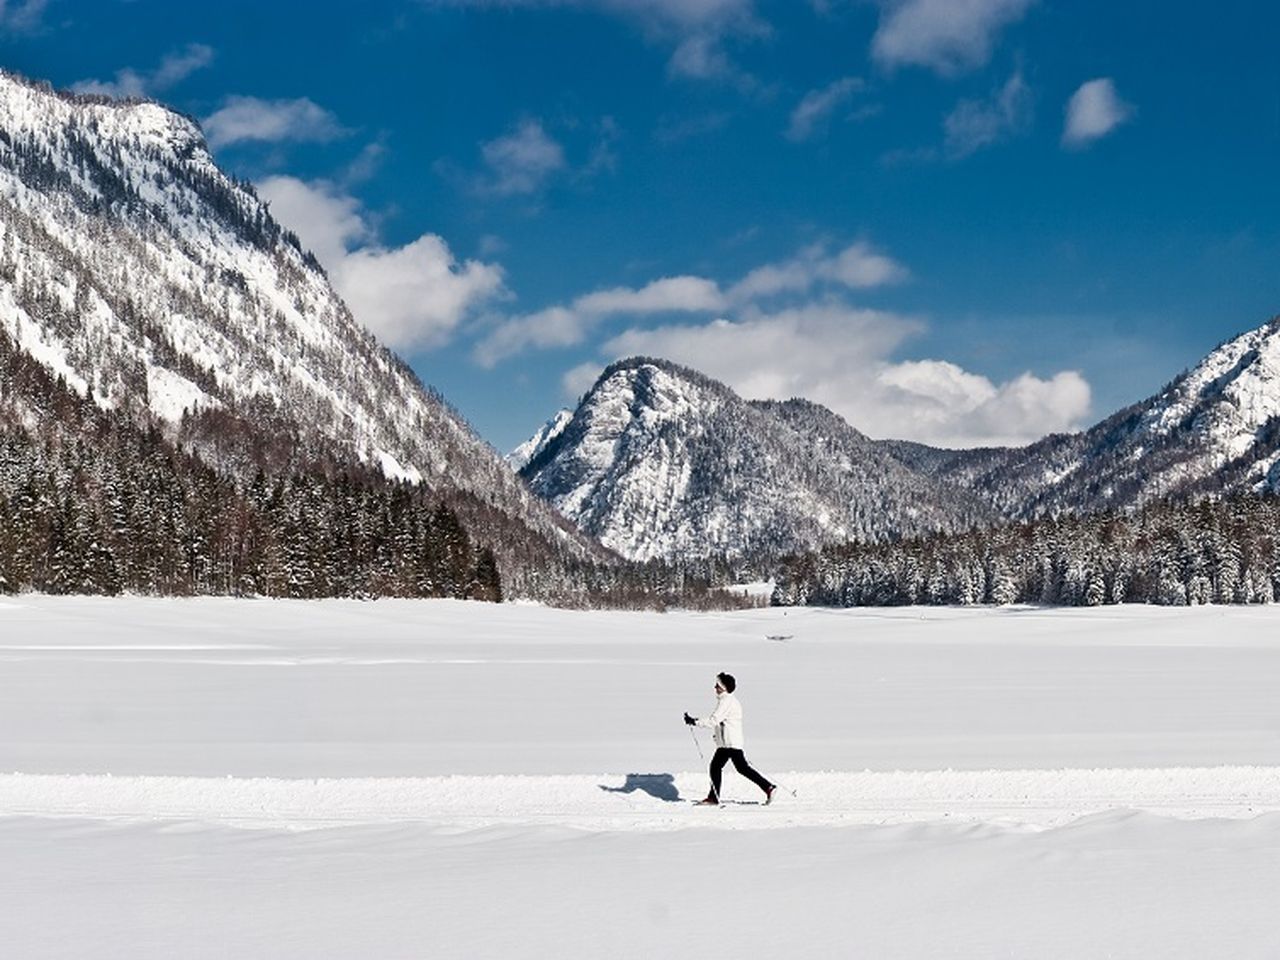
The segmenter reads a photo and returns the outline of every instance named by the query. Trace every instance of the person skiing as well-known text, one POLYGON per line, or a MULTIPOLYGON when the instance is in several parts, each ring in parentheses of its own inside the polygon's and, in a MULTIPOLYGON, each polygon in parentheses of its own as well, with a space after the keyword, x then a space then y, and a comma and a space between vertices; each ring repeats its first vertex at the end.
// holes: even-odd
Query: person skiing
POLYGON ((716 746, 710 765, 711 790, 705 799, 697 802, 701 805, 718 805, 720 801, 722 769, 731 761, 738 772, 761 788, 765 794, 765 804, 770 804, 777 787, 751 767, 744 754, 743 709, 735 695, 736 681, 732 675, 723 672, 716 675, 715 690, 718 704, 712 714, 705 718, 696 718, 685 712, 684 720, 687 725, 711 728, 716 746))

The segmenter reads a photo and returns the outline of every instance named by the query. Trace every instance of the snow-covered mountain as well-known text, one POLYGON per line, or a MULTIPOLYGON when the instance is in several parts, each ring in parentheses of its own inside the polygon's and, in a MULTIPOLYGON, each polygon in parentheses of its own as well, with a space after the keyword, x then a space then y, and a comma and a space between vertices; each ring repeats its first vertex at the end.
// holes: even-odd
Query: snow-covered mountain
POLYGON ((721 383, 667 361, 639 357, 614 364, 603 373, 566 425, 531 458, 522 471, 532 488, 605 545, 633 559, 774 555, 847 538, 878 539, 960 528, 994 517, 994 512, 975 497, 945 482, 919 477, 828 410, 805 401, 747 402, 721 383))
POLYGON ((1027 447, 948 451, 901 441, 871 441, 827 409, 805 401, 745 402, 723 385, 666 361, 638 358, 608 368, 565 426, 558 417, 551 438, 546 428, 521 449, 536 449, 523 471, 533 488, 605 545, 633 558, 777 554, 843 539, 875 540, 962 529, 976 523, 1136 506, 1163 497, 1238 491, 1280 492, 1280 319, 1226 342, 1155 396, 1114 414, 1082 434, 1049 436, 1027 447))
MULTIPOLYGON (((389 477, 424 483, 436 491, 458 493, 473 522, 509 532, 513 524, 578 558, 603 554, 527 490, 491 448, 353 317, 314 258, 276 222, 249 185, 227 176, 215 165, 197 123, 154 103, 71 95, 0 72, 0 327, 15 344, 100 407, 162 426, 163 431, 232 476, 256 467, 236 439, 244 434, 284 446, 284 457, 305 461, 315 451, 378 468, 389 477)), ((48 412, 27 410, 25 416, 37 420, 48 412)))
POLYGON ((511 468, 519 473, 542 449, 559 435, 572 419, 573 411, 564 407, 536 431, 534 435, 511 451, 504 458, 511 468))
POLYGON ((1052 435, 1026 448, 970 451, 938 451, 912 444, 892 444, 888 447, 907 465, 938 479, 970 488, 1012 518, 1135 506, 1163 497, 1241 491, 1280 492, 1280 322, 1279 318, 1224 343, 1156 395, 1116 413, 1079 435, 1052 435))

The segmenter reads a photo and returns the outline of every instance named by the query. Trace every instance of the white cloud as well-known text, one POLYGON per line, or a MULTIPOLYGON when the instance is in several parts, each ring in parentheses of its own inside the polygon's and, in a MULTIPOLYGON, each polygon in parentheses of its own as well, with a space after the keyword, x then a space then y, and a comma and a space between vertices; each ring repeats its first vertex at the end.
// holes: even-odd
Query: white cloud
POLYGON ((398 349, 429 349, 446 343, 468 315, 488 302, 506 295, 502 267, 476 260, 458 261, 442 238, 429 233, 402 247, 388 248, 378 243, 358 201, 327 182, 305 182, 292 177, 276 176, 257 184, 258 193, 269 203, 277 220, 297 233, 305 246, 312 250, 327 270, 334 286, 358 320, 389 346, 398 349))
MULTIPOLYGON (((798 396, 824 404, 873 437, 907 439, 954 447, 1023 444, 1053 431, 1077 429, 1089 410, 1090 392, 1087 382, 1075 371, 1062 372, 1044 381, 1028 373, 1000 385, 943 360, 892 362, 892 352, 924 327, 920 320, 892 313, 856 308, 836 299, 769 313, 750 311, 740 322, 720 319, 704 324, 627 330, 602 346, 608 360, 639 354, 665 357, 722 380, 747 398, 785 399, 798 396)), ((594 365, 584 364, 565 375, 563 383, 570 396, 580 388, 594 365)))
POLYGON ((130 68, 118 70, 113 81, 84 80, 73 85, 73 89, 82 93, 92 93, 115 97, 146 97, 160 93, 176 85, 196 71, 209 65, 214 57, 214 50, 206 44, 191 43, 181 51, 166 55, 157 68, 149 73, 142 73, 130 68))
POLYGON ((604 368, 603 364, 591 361, 577 365, 561 376, 561 386, 565 396, 574 400, 583 396, 593 385, 604 368))
POLYGON ((269 205, 275 219, 295 232, 326 268, 330 268, 344 257, 350 248, 372 241, 372 232, 363 217, 359 201, 330 184, 304 181, 290 176, 273 176, 256 183, 257 192, 269 205))
POLYGON ((482 144, 481 151, 488 172, 476 183, 480 190, 500 196, 537 193, 545 186, 550 177, 566 167, 563 147, 546 133, 539 120, 525 119, 509 134, 482 144))
POLYGON ((909 275, 907 269, 890 257, 877 251, 867 242, 859 241, 830 256, 822 244, 813 245, 802 250, 796 257, 779 263, 767 264, 753 270, 729 290, 728 297, 735 303, 744 303, 782 293, 804 293, 823 282, 852 289, 867 289, 904 281, 909 275))
POLYGON ((639 289, 619 287, 594 292, 578 297, 568 306, 554 306, 532 313, 505 319, 476 346, 473 356, 482 366, 489 367, 528 348, 543 349, 576 345, 604 318, 619 314, 640 315, 677 312, 710 312, 721 309, 725 302, 724 297, 714 282, 699 277, 679 276, 656 280, 639 289))
POLYGON ((1070 98, 1065 111, 1066 116, 1062 142, 1065 146, 1078 148, 1086 146, 1107 135, 1120 125, 1131 119, 1135 112, 1134 107, 1120 99, 1111 78, 1099 78, 1084 83, 1070 98))
POLYGON ((166 90, 184 80, 193 73, 207 66, 212 62, 214 55, 213 49, 207 45, 194 43, 188 45, 182 52, 168 54, 150 77, 149 88, 153 90, 166 90))
POLYGON ((565 146, 550 134, 540 119, 526 117, 501 136, 480 143, 481 164, 478 169, 470 171, 461 168, 446 158, 435 163, 435 171, 464 190, 486 197, 522 197, 536 199, 554 183, 582 184, 606 173, 616 171, 618 162, 616 147, 624 134, 614 118, 606 115, 590 126, 571 120, 564 121, 563 127, 578 131, 580 140, 591 134, 590 146, 582 144, 583 162, 570 162, 565 146))
POLYGON ((844 77, 823 88, 809 91, 792 111, 786 135, 788 139, 798 142, 810 139, 833 113, 845 105, 864 84, 858 77, 844 77))
POLYGON ((529 348, 546 349, 580 344, 597 318, 563 306, 552 306, 537 312, 506 318, 473 348, 473 358, 481 367, 491 368, 501 361, 529 348))
POLYGON ((873 39, 872 52, 877 62, 887 67, 910 65, 928 67, 944 75, 952 75, 984 65, 990 58, 995 36, 1003 28, 1021 18, 1036 0, 880 0, 882 11, 879 25, 873 39))
POLYGON ((1019 71, 1014 74, 1005 85, 988 100, 962 100, 944 122, 946 153, 953 158, 960 158, 1025 131, 1031 124, 1034 109, 1032 93, 1019 71))
POLYGON ((730 61, 721 42, 729 35, 758 36, 768 32, 768 27, 757 15, 754 0, 423 0, 428 6, 487 9, 577 9, 618 17, 635 24, 651 39, 675 45, 668 67, 671 75, 699 79, 731 80, 744 88, 754 88, 754 81, 730 61))
POLYGON ((657 279, 638 289, 622 287, 601 290, 579 296, 568 305, 557 305, 531 313, 504 318, 474 347, 473 357, 481 366, 490 367, 525 350, 572 346, 582 342, 603 319, 620 314, 647 315, 666 313, 716 313, 735 308, 750 308, 755 301, 783 294, 802 294, 820 285, 832 288, 864 289, 902 281, 909 275, 904 267, 861 240, 831 255, 821 243, 804 249, 793 259, 755 269, 726 292, 711 279, 687 275, 657 279))
POLYGON ((718 81, 733 85, 742 93, 750 93, 760 89, 760 83, 756 78, 736 64, 724 48, 725 37, 719 32, 710 30, 687 36, 679 42, 668 61, 668 74, 673 77, 697 80, 718 81))
POLYGON ((1090 410, 1091 392, 1088 383, 1077 371, 1063 371, 1046 380, 1025 373, 999 386, 946 361, 928 360, 887 365, 880 373, 877 386, 882 388, 891 411, 910 414, 910 425, 916 434, 905 439, 930 438, 933 442, 955 447, 1024 445, 1049 433, 1077 429, 1090 410))
POLYGON ((37 28, 47 5, 47 0, 28 0, 24 2, 13 4, 0 0, 0 28, 17 32, 31 31, 37 28))
POLYGON ((926 328, 920 318, 852 305, 843 298, 849 290, 863 290, 906 280, 907 268, 863 240, 832 253, 822 243, 807 247, 792 258, 759 267, 725 290, 708 278, 687 275, 663 278, 638 288, 622 287, 598 290, 535 312, 501 319, 473 349, 474 360, 486 368, 523 351, 581 345, 607 317, 664 315, 665 324, 655 327, 635 325, 611 336, 598 349, 596 359, 579 363, 562 375, 562 389, 573 399, 588 389, 608 362, 635 354, 665 357, 722 380, 747 398, 805 398, 827 405, 867 434, 953 446, 1023 444, 1051 432, 1077 429, 1090 408, 1090 385, 1075 371, 1062 371, 1044 380, 1028 372, 1002 384, 943 360, 894 360, 899 348, 926 328), (696 322, 672 323, 671 314, 698 315, 696 322))
POLYGON ((401 248, 365 247, 346 254, 331 271, 332 282, 357 317, 385 343, 398 348, 432 349, 447 342, 469 310, 499 294, 503 288, 502 268, 471 259, 459 264, 442 237, 426 234, 401 248))
POLYGON ((578 298, 574 303, 575 310, 601 315, 624 313, 638 314, 676 311, 693 312, 712 312, 723 308, 725 300, 716 282, 693 276, 678 276, 656 280, 637 290, 622 287, 599 291, 578 298))
POLYGON ((327 142, 342 136, 346 133, 333 114, 307 98, 276 100, 263 100, 255 97, 233 96, 227 98, 221 108, 201 122, 210 142, 214 148, 247 141, 282 142, 327 142))

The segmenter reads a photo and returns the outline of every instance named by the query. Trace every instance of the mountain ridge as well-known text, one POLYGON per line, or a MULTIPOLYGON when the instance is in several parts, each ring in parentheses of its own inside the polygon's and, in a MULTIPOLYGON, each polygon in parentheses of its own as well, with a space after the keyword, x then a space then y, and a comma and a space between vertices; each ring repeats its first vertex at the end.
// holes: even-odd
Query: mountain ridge
MULTIPOLYGON (((522 470, 530 485, 588 532, 629 557, 693 557, 724 550, 733 557, 763 547, 752 517, 741 518, 743 534, 699 528, 699 521, 671 506, 663 522, 685 523, 686 535, 645 534, 645 519, 661 512, 655 504, 674 504, 679 495, 670 487, 645 491, 635 469, 612 460, 627 432, 649 417, 657 425, 663 418, 635 397, 626 416, 614 397, 616 436, 589 426, 601 386, 628 372, 652 368, 704 395, 703 423, 684 427, 688 437, 706 448, 724 403, 742 403, 767 419, 740 421, 735 428, 766 432, 777 422, 808 439, 809 474, 825 470, 858 475, 861 498, 888 485, 901 497, 871 496, 869 502, 884 514, 880 523, 868 521, 866 503, 847 497, 841 507, 831 479, 817 481, 824 492, 810 498, 822 522, 793 518, 790 529, 772 528, 779 539, 773 554, 816 548, 841 537, 872 542, 923 533, 948 532, 992 522, 1135 508, 1161 498, 1239 492, 1280 492, 1280 317, 1226 340, 1152 396, 1116 411, 1078 434, 1050 434, 1027 446, 948 450, 906 441, 869 439, 829 409, 803 399, 743 401, 725 385, 671 361, 648 357, 625 358, 608 366, 552 442, 543 443, 522 470), (572 448, 581 443, 594 443, 590 456, 580 457, 572 448), (933 528, 922 530, 921 508, 933 518, 933 528), (828 522, 842 512, 852 523, 828 522)), ((792 464, 770 475, 760 474, 748 496, 784 499, 797 483, 792 464)), ((713 460, 698 463, 704 484, 725 483, 733 488, 736 468, 713 460)), ((654 434, 648 449, 668 473, 675 462, 654 434)), ((633 436, 624 444, 633 462, 644 445, 633 436)), ((722 443, 733 442, 722 430, 722 443)))
POLYGON ((523 572, 516 569, 515 533, 546 544, 545 557, 560 553, 577 563, 611 562, 610 555, 535 497, 447 403, 352 316, 314 257, 278 223, 250 185, 224 173, 215 162, 196 122, 152 101, 70 94, 0 71, 0 325, 17 346, 102 409, 121 411, 198 452, 209 464, 247 480, 261 465, 251 447, 271 450, 277 468, 335 457, 378 470, 389 479, 422 484, 458 499, 470 526, 491 540, 518 591, 523 572))

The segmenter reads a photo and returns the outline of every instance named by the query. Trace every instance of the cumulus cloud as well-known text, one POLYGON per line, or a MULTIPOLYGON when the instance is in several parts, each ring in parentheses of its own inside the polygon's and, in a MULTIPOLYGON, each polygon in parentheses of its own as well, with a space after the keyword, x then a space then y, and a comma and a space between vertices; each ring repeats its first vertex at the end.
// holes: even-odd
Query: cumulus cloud
POLYGON ((112 81, 84 80, 73 85, 73 89, 82 93, 92 93, 115 97, 142 97, 153 96, 174 87, 193 73, 209 65, 214 57, 214 50, 207 45, 192 43, 180 51, 167 54, 155 69, 149 72, 140 72, 132 68, 119 69, 112 81))
POLYGON ((867 289, 901 282, 909 278, 909 270, 890 257, 876 250, 867 241, 858 241, 833 254, 829 254, 824 244, 817 244, 804 248, 797 256, 785 261, 764 265, 751 271, 729 290, 728 296, 731 301, 741 304, 783 293, 805 293, 822 282, 851 289, 867 289))
POLYGON ((684 313, 710 314, 749 307, 757 300, 767 300, 782 294, 803 294, 819 286, 828 289, 865 289, 902 281, 909 275, 904 267, 863 240, 832 253, 822 244, 809 246, 792 259, 756 268, 727 290, 708 278, 686 275, 657 279, 640 288, 617 287, 592 292, 575 298, 571 303, 503 319, 474 347, 473 358, 486 368, 528 349, 546 349, 577 345, 608 316, 684 313))
POLYGON ((552 176, 567 167, 563 147, 546 133, 540 121, 526 118, 510 133, 483 144, 480 151, 487 171, 475 181, 478 190, 500 196, 525 195, 539 192, 552 176))
POLYGON ((720 310, 725 302, 717 284, 712 281, 693 276, 678 276, 656 280, 639 289, 620 287, 595 292, 584 296, 575 301, 575 308, 600 315, 620 313, 648 313, 678 311, 700 312, 720 310))
POLYGON ((927 360, 884 365, 876 384, 891 418, 909 417, 910 440, 928 438, 933 442, 958 447, 1023 445, 1052 432, 1076 430, 1090 410, 1091 389, 1077 371, 1063 371, 1046 380, 1026 373, 1000 385, 946 361, 927 360))
POLYGON ((564 394, 567 398, 575 399, 580 398, 587 392, 599 377, 604 368, 604 364, 593 361, 587 361, 572 368, 561 376, 561 387, 564 394))
POLYGON ((944 122, 946 153, 954 159, 958 159, 1026 131, 1032 121, 1034 109, 1032 93, 1019 71, 1014 74, 1001 89, 986 100, 962 100, 944 122))
POLYGON ((1120 99, 1111 78, 1098 78, 1085 83, 1072 95, 1066 107, 1062 144, 1074 148, 1082 148, 1111 133, 1114 129, 1132 118, 1135 112, 1134 107, 1120 99))
POLYGON ((458 261, 442 238, 429 233, 402 247, 387 247, 379 243, 358 201, 328 182, 306 182, 285 175, 266 179, 257 185, 259 194, 270 204, 275 218, 294 231, 326 268, 335 289, 345 300, 356 319, 388 345, 397 349, 432 349, 448 341, 466 317, 485 304, 507 295, 501 266, 474 260, 458 261))
POLYGON ((890 68, 903 65, 924 66, 944 75, 954 75, 984 65, 990 58, 996 36, 1002 28, 1020 19, 1036 0, 881 0, 881 18, 872 43, 872 53, 877 63, 890 68))
POLYGON ((372 241, 372 231, 364 219, 359 201, 330 184, 323 182, 307 182, 291 176, 272 176, 258 182, 256 187, 259 194, 269 205, 276 220, 293 230, 327 269, 338 262, 350 248, 372 241))
POLYGON ((272 100, 243 96, 228 97, 221 108, 201 122, 211 145, 215 148, 246 141, 278 142, 328 142, 347 134, 334 115, 307 98, 272 100))
POLYGON ((809 91, 792 111, 786 135, 788 139, 798 142, 810 139, 821 130, 828 119, 835 111, 846 105, 863 85, 859 78, 844 77, 822 88, 809 91))
POLYGON ((355 315, 382 340, 393 347, 431 349, 447 342, 470 309, 494 297, 504 289, 502 268, 474 260, 458 262, 441 236, 426 234, 398 249, 372 245, 347 253, 330 272, 334 284, 355 315))
MULTIPOLYGON (((640 354, 666 357, 724 381, 746 398, 783 399, 800 396, 826 405, 872 437, 907 439, 953 447, 1025 444, 1051 431, 1077 429, 1090 409, 1089 384, 1076 371, 1061 372, 1046 380, 1027 373, 1000 385, 949 362, 936 360, 893 362, 892 353, 925 326, 919 319, 889 312, 861 309, 837 299, 772 312, 748 311, 741 320, 717 319, 704 324, 628 330, 606 342, 602 349, 608 360, 640 354)), ((562 383, 570 396, 580 392, 587 375, 601 366, 585 364, 566 373, 562 383)))
POLYGON ((476 345, 473 356, 482 366, 489 367, 528 348, 543 349, 576 345, 604 318, 617 314, 639 315, 681 312, 711 312, 721 309, 725 303, 724 296, 713 281, 691 276, 677 276, 656 280, 639 289, 619 287, 597 291, 578 297, 568 306, 554 306, 535 312, 505 319, 476 345))

